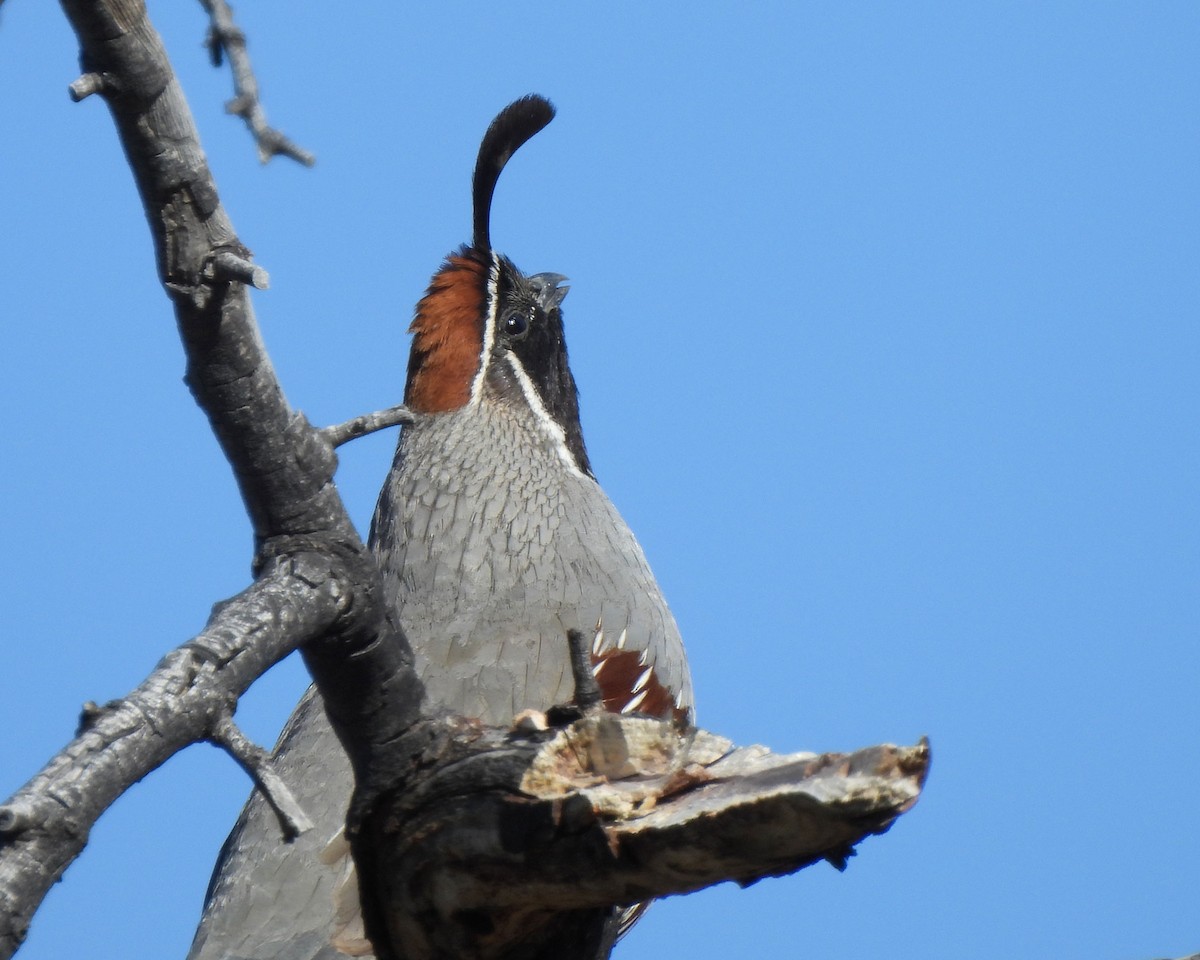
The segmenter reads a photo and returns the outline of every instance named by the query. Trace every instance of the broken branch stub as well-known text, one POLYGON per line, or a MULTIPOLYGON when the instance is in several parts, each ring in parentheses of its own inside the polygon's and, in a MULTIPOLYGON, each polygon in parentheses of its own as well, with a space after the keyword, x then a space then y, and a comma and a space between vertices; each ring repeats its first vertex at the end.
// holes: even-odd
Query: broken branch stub
POLYGON ((827 860, 841 867, 859 840, 883 832, 917 801, 931 756, 926 740, 912 747, 878 746, 848 754, 773 754, 762 747, 735 748, 721 737, 646 718, 599 713, 547 732, 500 734, 448 719, 419 765, 396 788, 375 793, 368 810, 360 807, 353 826, 355 856, 369 901, 363 904, 368 930, 380 960, 426 960, 448 956, 484 960, 588 957, 578 934, 594 927, 597 911, 732 880, 744 884, 827 860))

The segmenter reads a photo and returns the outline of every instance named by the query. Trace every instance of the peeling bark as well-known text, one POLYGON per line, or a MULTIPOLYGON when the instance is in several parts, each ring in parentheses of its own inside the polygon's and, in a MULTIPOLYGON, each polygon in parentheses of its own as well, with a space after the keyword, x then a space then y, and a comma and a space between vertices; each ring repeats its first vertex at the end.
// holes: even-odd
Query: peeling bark
POLYGON ((358 800, 351 815, 352 843, 362 882, 366 925, 380 960, 505 960, 588 956, 586 942, 609 907, 695 890, 729 879, 745 884, 826 860, 841 868, 859 840, 882 832, 915 803, 929 767, 929 745, 874 747, 851 754, 774 755, 762 747, 734 748, 728 741, 703 731, 680 731, 667 722, 600 712, 557 730, 532 734, 485 731, 453 717, 428 730, 426 751, 393 788, 358 800))

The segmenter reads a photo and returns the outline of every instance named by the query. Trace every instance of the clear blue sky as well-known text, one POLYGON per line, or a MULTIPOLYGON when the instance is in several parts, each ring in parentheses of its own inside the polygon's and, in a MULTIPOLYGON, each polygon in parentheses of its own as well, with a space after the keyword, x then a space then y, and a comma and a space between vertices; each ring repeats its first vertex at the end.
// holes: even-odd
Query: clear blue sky
MULTIPOLYGON (((936 756, 925 799, 885 837, 866 842, 844 876, 824 866, 742 891, 727 887, 657 905, 618 953, 622 958, 1155 958, 1200 951, 1196 745, 1200 737, 1200 309, 1200 5, 1181 3, 414 4, 292 5, 240 3, 271 119, 320 157, 312 171, 279 160, 261 169, 241 125, 221 113, 230 78, 206 64, 199 4, 154 5, 233 221, 274 281, 255 301, 266 340, 291 401, 321 424, 394 403, 401 395, 411 308, 442 256, 469 236, 469 171, 486 122, 508 100, 533 90, 555 99, 560 117, 509 166, 497 195, 492 237, 523 269, 570 275, 566 319, 595 471, 642 540, 689 643, 702 723, 738 741, 823 751, 931 736, 936 756)), ((147 230, 103 104, 68 102, 77 49, 55 4, 8 0, 0 17, 0 407, 5 411, 0 796, 9 794, 70 737, 81 702, 119 697, 248 581, 251 537, 227 467, 185 388, 171 311, 155 279, 147 230)), ((110 811, 33 925, 26 960, 179 957, 186 950, 214 855, 248 788, 239 770, 209 747, 195 747, 150 777, 110 811)), ((344 453, 338 484, 364 529, 395 442, 392 434, 356 443, 344 453)), ((239 718, 268 742, 306 681, 290 661, 255 688, 239 718)))

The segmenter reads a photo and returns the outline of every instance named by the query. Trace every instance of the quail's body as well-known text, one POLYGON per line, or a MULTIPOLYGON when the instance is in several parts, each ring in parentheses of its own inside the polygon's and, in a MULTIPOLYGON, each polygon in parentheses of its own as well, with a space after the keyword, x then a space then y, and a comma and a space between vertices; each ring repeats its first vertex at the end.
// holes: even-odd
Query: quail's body
POLYGON ((642 666, 651 666, 679 692, 684 708, 691 698, 678 630, 636 540, 596 481, 563 456, 558 444, 524 405, 484 399, 462 410, 430 416, 405 429, 394 468, 380 500, 373 531, 387 587, 403 598, 400 618, 418 653, 420 671, 431 698, 451 709, 495 725, 508 723, 517 712, 568 701, 573 694, 566 637, 568 628, 590 633, 602 622, 605 650, 614 650, 618 639, 631 655, 647 652, 642 666))
MULTIPOLYGON (((590 636, 600 625, 592 650, 593 667, 606 708, 678 719, 691 717, 691 685, 679 633, 639 545, 592 475, 580 429, 576 388, 567 361, 560 305, 566 292, 556 274, 525 275, 489 246, 488 217, 494 184, 510 155, 554 116, 548 101, 531 96, 506 107, 485 136, 474 175, 475 235, 473 243, 447 258, 417 308, 404 398, 415 419, 405 428, 372 525, 371 543, 414 653, 429 703, 495 725, 506 725, 523 709, 543 710, 573 697, 567 632, 574 629, 590 636)), ((288 723, 276 754, 278 770, 316 826, 290 845, 284 844, 265 801, 253 796, 222 853, 189 960, 333 960, 341 956, 332 943, 355 949, 356 886, 346 882, 349 852, 339 839, 352 785, 348 764, 311 690, 288 723)), ((580 935, 603 955, 615 915, 603 910, 585 918, 580 935)))

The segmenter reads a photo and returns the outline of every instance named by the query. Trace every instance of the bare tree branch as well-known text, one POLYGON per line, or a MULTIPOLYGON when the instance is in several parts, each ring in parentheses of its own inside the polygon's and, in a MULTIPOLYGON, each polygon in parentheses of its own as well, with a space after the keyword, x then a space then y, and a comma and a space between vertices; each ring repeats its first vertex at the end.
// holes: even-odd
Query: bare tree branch
POLYGON ((245 33, 234 23, 231 7, 223 0, 200 0, 210 17, 210 27, 206 42, 214 66, 220 66, 224 54, 228 58, 234 79, 235 97, 226 104, 227 112, 241 117, 254 136, 260 161, 265 164, 275 155, 287 156, 306 166, 312 167, 316 161, 314 155, 300 147, 280 132, 269 126, 261 103, 257 81, 247 53, 245 33))
POLYGON ((64 0, 63 5, 79 38, 87 73, 105 78, 98 91, 109 104, 151 227, 160 278, 170 295, 188 362, 187 382, 208 418, 235 473, 263 558, 320 545, 342 556, 365 556, 365 550, 331 481, 336 462, 330 443, 286 402, 257 329, 245 282, 265 282, 225 212, 203 154, 191 115, 161 43, 138 0, 64 0))
POLYGON ((230 462, 255 533, 258 570, 274 559, 301 553, 325 554, 339 571, 343 616, 333 632, 302 650, 339 735, 344 724, 356 727, 347 750, 357 769, 372 769, 376 737, 388 740, 420 710, 421 686, 411 668, 412 655, 383 594, 376 565, 359 537, 332 482, 337 458, 328 440, 287 403, 257 329, 246 285, 230 276, 232 259, 248 264, 252 255, 235 234, 205 161, 191 114, 157 33, 149 23, 142 0, 62 0, 78 37, 86 70, 110 78, 100 92, 109 105, 150 224, 161 278, 171 297, 188 364, 186 380, 230 462))
POLYGON ((384 410, 356 417, 343 423, 324 428, 323 433, 328 443, 334 447, 340 446, 349 441, 383 429, 413 422, 415 416, 406 406, 398 405, 384 410))
POLYGON ((188 745, 212 738, 237 699, 263 672, 305 640, 324 634, 342 613, 336 574, 321 557, 299 557, 278 562, 252 588, 216 608, 204 632, 168 655, 141 685, 121 700, 85 709, 78 735, 0 809, 0 957, 8 958, 22 942, 29 922, 46 893, 85 846, 92 824, 125 790, 188 745))
POLYGON ((0 811, 0 959, 12 956, 45 892, 84 846, 92 822, 128 787, 180 749, 198 740, 218 737, 239 695, 271 664, 303 642, 312 644, 305 657, 318 684, 328 684, 327 704, 335 725, 360 724, 348 751, 358 770, 374 770, 375 736, 395 738, 395 724, 409 724, 419 708, 421 687, 411 669, 411 653, 385 607, 376 567, 350 521, 331 479, 336 460, 331 444, 287 404, 261 341, 243 280, 257 280, 249 252, 238 239, 219 199, 187 105, 162 46, 140 0, 64 0, 63 6, 79 38, 85 74, 70 90, 75 99, 98 93, 108 102, 151 227, 159 274, 171 298, 188 360, 187 381, 230 460, 255 532, 257 584, 216 611, 208 631, 173 654, 129 698, 85 713, 82 733, 0 811), (339 671, 340 661, 352 653, 355 667, 339 671), (366 696, 345 682, 370 684, 366 696))

